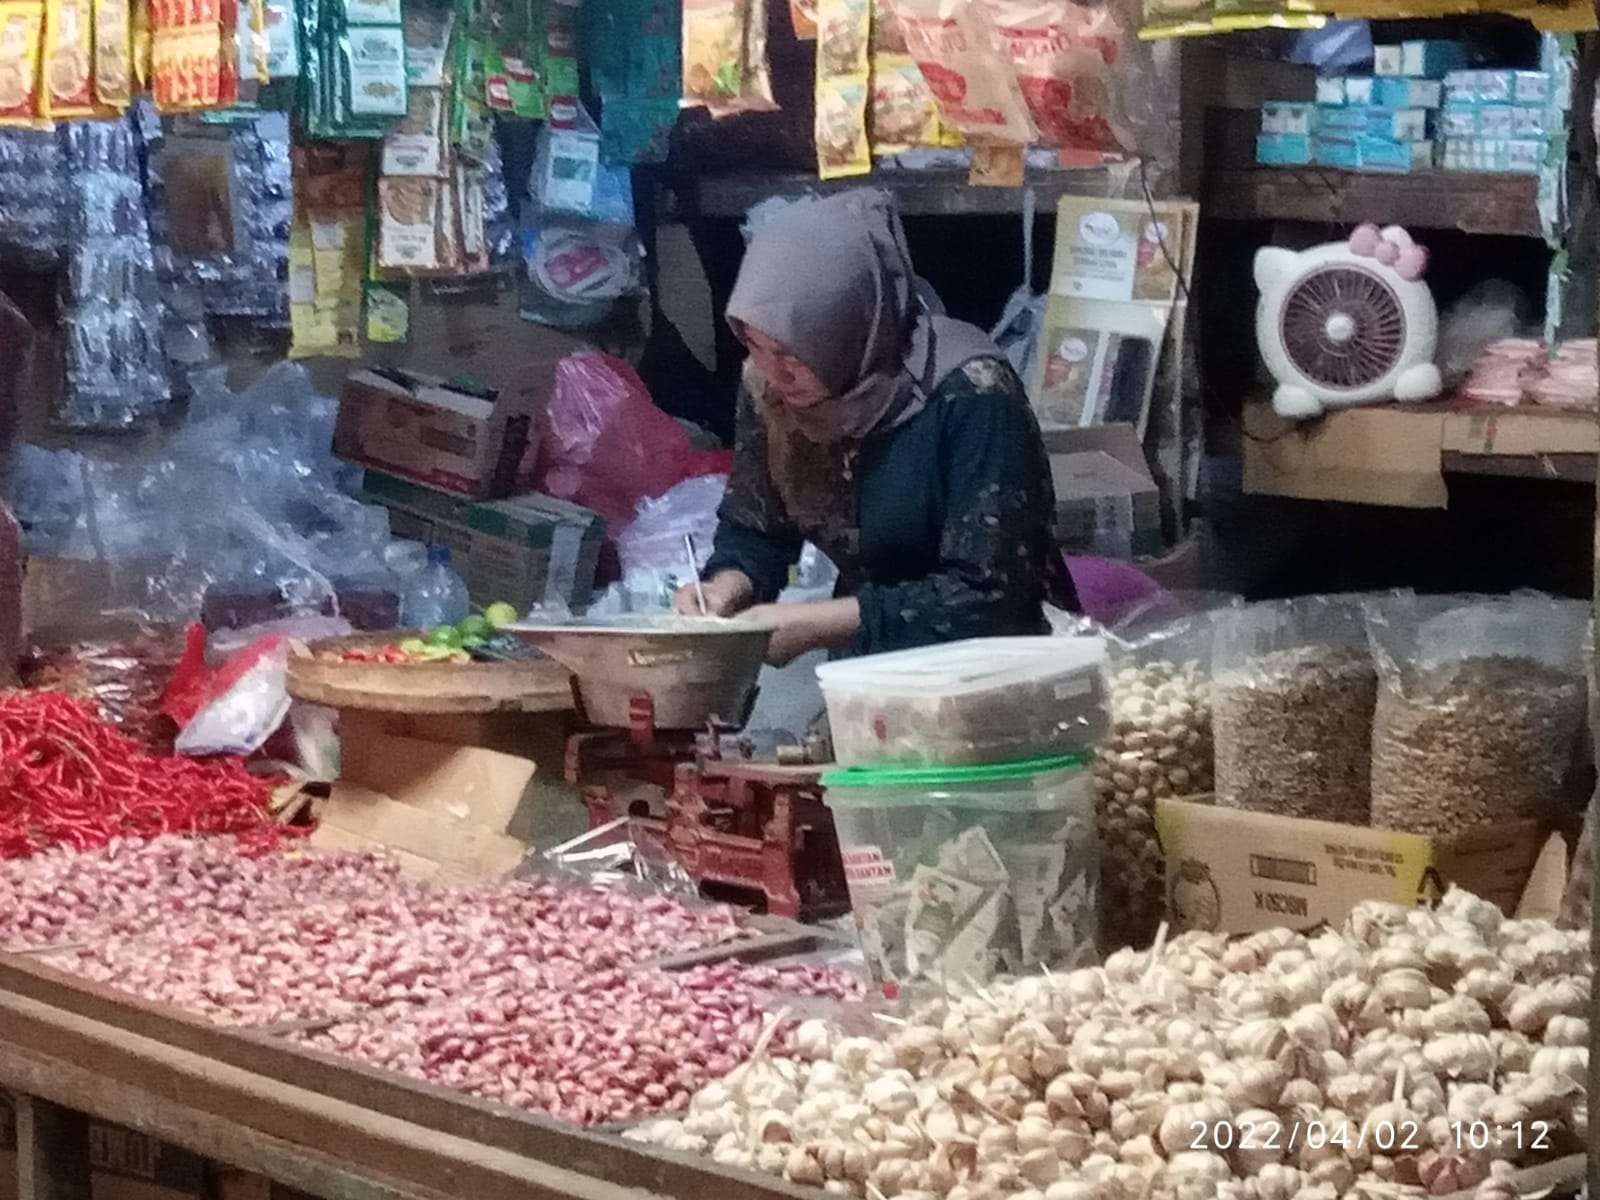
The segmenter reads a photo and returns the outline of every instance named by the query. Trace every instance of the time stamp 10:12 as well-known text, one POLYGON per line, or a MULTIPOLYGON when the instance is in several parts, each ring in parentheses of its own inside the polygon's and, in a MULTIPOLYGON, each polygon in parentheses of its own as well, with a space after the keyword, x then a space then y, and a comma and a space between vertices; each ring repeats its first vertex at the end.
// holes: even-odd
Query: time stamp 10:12
POLYGON ((1436 1133, 1449 1129, 1441 1146, 1422 1123, 1413 1120, 1346 1122, 1264 1120, 1260 1122, 1241 1120, 1190 1123, 1188 1149, 1224 1154, 1234 1151, 1292 1152, 1302 1148, 1317 1151, 1332 1148, 1346 1150, 1363 1149, 1385 1155, 1417 1153, 1432 1149, 1487 1150, 1499 1149, 1531 1152, 1550 1151, 1555 1147, 1551 1124, 1537 1119, 1502 1126, 1483 1121, 1443 1121, 1436 1133))

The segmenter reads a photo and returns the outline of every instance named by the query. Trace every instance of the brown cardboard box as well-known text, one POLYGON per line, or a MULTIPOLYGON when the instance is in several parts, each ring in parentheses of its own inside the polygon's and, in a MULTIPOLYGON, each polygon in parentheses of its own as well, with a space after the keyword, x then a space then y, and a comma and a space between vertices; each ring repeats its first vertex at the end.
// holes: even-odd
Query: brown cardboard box
POLYGON ((1043 434, 1057 500, 1057 534, 1065 548, 1085 551, 1108 541, 1126 540, 1128 554, 1153 556, 1162 550, 1159 491, 1146 462, 1140 442, 1132 426, 1124 423, 1080 428, 1051 430, 1043 434))
POLYGON ((538 412, 530 394, 476 394, 448 386, 442 378, 401 370, 362 370, 345 378, 334 435, 334 452, 347 460, 386 471, 471 498, 486 499, 509 495, 516 490, 516 475, 533 433, 538 412))
POLYGON ((1354 905, 1369 898, 1411 904, 1436 900, 1452 882, 1498 904, 1509 914, 1515 910, 1548 830, 1538 821, 1523 821, 1471 830, 1449 839, 1241 811, 1198 802, 1162 799, 1157 804, 1156 827, 1166 860, 1169 917, 1176 929, 1198 928, 1239 934, 1277 926, 1305 929, 1326 922, 1339 925, 1354 905))
POLYGON ((331 796, 318 809, 319 826, 309 839, 311 845, 327 849, 363 851, 383 849, 393 856, 407 875, 422 879, 436 879, 446 883, 477 883, 506 875, 522 861, 527 849, 519 840, 484 827, 403 803, 377 792, 345 783, 334 784, 331 796))
POLYGON ((1445 508, 1449 499, 1444 472, 1493 469, 1495 473, 1521 473, 1561 479, 1564 460, 1593 457, 1600 448, 1600 426, 1592 415, 1530 408, 1454 411, 1443 405, 1358 407, 1335 412, 1317 421, 1299 424, 1278 418, 1264 402, 1247 405, 1244 420, 1244 489, 1245 493, 1416 508, 1445 508))
POLYGON ((207 1200, 208 1161, 203 1157, 140 1132, 103 1122, 93 1121, 89 1124, 90 1200, 207 1200))
POLYGON ((401 803, 438 816, 496 832, 504 832, 537 768, 530 759, 473 746, 454 745, 385 733, 379 715, 350 713, 341 716, 341 781, 384 794, 401 803))
POLYGON ((19 1171, 16 1111, 10 1097, 0 1092, 0 1200, 18 1200, 19 1171))

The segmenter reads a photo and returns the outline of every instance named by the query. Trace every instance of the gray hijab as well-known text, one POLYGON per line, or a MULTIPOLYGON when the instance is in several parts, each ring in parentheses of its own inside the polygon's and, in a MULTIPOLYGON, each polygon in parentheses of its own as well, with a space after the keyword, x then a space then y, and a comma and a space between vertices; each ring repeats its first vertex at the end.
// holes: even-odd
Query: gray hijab
POLYGON ((727 308, 727 317, 754 328, 783 344, 827 386, 831 398, 806 408, 792 408, 766 396, 762 381, 746 372, 771 437, 775 468, 783 443, 799 436, 817 447, 839 448, 857 445, 870 434, 896 426, 917 413, 945 377, 975 357, 1000 354, 992 341, 977 327, 930 313, 919 296, 901 223, 888 195, 877 190, 857 189, 791 205, 760 223, 753 234, 727 308))

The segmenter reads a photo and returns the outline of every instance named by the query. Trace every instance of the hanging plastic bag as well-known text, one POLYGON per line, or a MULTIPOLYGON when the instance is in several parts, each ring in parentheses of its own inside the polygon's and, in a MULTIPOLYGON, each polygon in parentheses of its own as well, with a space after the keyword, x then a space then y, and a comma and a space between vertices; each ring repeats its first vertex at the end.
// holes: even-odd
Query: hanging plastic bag
POLYGON ((682 480, 705 474, 726 474, 732 467, 728 452, 693 450, 682 426, 655 406, 637 373, 626 362, 598 351, 570 355, 557 365, 553 390, 536 451, 535 483, 540 491, 599 512, 614 531, 631 523, 641 500, 659 497, 682 480))
POLYGON ((942 120, 968 138, 1026 146, 1038 137, 1013 69, 982 0, 892 0, 909 49, 939 105, 942 120))
POLYGON ((290 708, 287 686, 288 639, 278 634, 257 640, 228 658, 216 671, 209 673, 198 693, 199 707, 182 727, 174 743, 179 754, 199 756, 222 753, 248 755, 261 748, 282 723, 290 708))

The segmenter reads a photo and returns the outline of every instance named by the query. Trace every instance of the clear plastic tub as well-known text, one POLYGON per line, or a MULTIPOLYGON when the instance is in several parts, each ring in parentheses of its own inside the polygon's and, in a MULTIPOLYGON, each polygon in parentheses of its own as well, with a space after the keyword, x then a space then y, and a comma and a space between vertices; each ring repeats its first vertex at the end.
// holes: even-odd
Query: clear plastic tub
POLYGON ((827 708, 836 760, 842 765, 967 765, 1014 761, 1090 750, 1106 730, 1103 637, 1084 636, 975 639, 825 664, 817 669, 827 708))
POLYGON ((904 985, 961 986, 1002 974, 1037 971, 1041 966, 1068 969, 1095 961, 1099 916, 1099 849, 1095 831, 1092 780, 1086 755, 1070 755, 996 766, 923 769, 847 769, 830 771, 822 778, 838 835, 857 930, 870 975, 891 994, 904 985))

